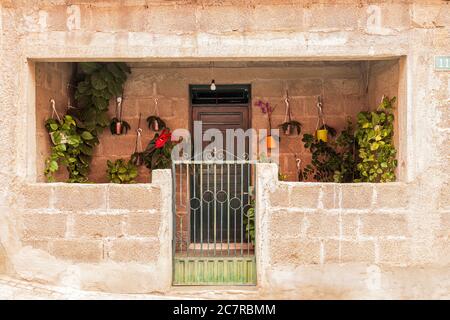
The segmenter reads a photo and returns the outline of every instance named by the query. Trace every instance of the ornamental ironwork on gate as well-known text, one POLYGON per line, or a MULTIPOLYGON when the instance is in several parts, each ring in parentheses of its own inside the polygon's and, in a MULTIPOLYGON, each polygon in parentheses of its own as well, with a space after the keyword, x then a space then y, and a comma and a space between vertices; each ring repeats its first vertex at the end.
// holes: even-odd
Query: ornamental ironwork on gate
POLYGON ((174 259, 173 280, 173 285, 256 285, 255 236, 255 214, 254 197, 255 193, 254 180, 256 167, 254 162, 246 159, 223 160, 224 152, 217 152, 214 157, 204 160, 185 160, 173 161, 172 168, 173 185, 174 223, 173 255, 174 259))

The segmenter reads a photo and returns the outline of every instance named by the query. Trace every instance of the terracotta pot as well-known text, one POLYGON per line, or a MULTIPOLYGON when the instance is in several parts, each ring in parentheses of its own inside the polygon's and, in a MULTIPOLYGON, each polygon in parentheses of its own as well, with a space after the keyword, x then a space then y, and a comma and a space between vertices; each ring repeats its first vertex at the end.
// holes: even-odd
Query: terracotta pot
POLYGON ((267 136, 266 141, 267 149, 274 149, 276 146, 276 140, 271 136, 267 136))
POLYGON ((327 129, 319 129, 321 130, 317 130, 316 133, 317 140, 320 141, 327 142, 327 136, 328 132, 327 129))
POLYGON ((121 122, 117 122, 116 125, 116 134, 119 135, 122 133, 122 124, 121 122))

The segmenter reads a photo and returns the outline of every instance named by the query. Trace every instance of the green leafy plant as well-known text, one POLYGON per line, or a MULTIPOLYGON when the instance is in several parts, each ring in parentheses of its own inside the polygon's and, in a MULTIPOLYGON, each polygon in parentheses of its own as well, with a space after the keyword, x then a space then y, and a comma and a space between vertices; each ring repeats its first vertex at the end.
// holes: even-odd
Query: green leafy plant
POLYGON ((88 182, 89 168, 94 148, 99 142, 98 136, 109 123, 107 113, 110 99, 115 96, 119 96, 123 91, 123 86, 130 71, 125 63, 104 63, 90 62, 78 64, 78 71, 74 76, 72 82, 75 89, 75 108, 71 108, 61 123, 54 119, 47 120, 46 127, 53 138, 54 146, 49 160, 46 165, 45 174, 50 181, 54 180, 53 175, 60 167, 58 163, 66 166, 69 173, 68 182, 88 182), (63 137, 67 137, 67 143, 63 137))
POLYGON ((396 96, 391 99, 384 96, 376 111, 368 112, 360 112, 357 117, 358 127, 355 134, 358 150, 359 162, 357 167, 360 177, 354 181, 368 182, 390 182, 396 180, 395 171, 397 166, 396 153, 396 149, 393 142, 394 126, 393 104, 396 102, 396 96))
POLYGON ((339 152, 341 160, 340 168, 334 172, 334 182, 341 182, 348 183, 352 182, 359 177, 356 166, 357 164, 357 160, 355 140, 353 123, 352 123, 351 119, 348 119, 346 128, 340 133, 336 140, 336 146, 339 152))
POLYGON ((55 182, 54 175, 62 165, 66 166, 69 173, 69 182, 87 182, 86 178, 89 168, 89 161, 87 151, 89 144, 94 138, 90 132, 85 130, 80 130, 74 118, 69 115, 65 115, 61 120, 51 119, 47 120, 45 126, 51 137, 53 144, 49 158, 47 158, 44 173, 49 182, 55 182))
MULTIPOLYGON (((330 140, 326 142, 319 140, 314 136, 310 134, 304 134, 303 140, 305 148, 310 150, 312 157, 311 164, 306 165, 304 169, 299 172, 299 180, 306 180, 310 177, 317 181, 324 182, 340 182, 344 183, 353 182, 355 175, 356 167, 355 144, 353 132, 353 125, 350 118, 347 123, 347 127, 338 135, 336 139, 330 140)), ((329 125, 320 129, 326 128, 331 137, 336 136, 337 131, 329 125)))
MULTIPOLYGON (((171 141, 171 133, 169 128, 164 128, 160 134, 156 133, 153 139, 149 143, 143 153, 143 159, 145 164, 147 168, 151 170, 158 169, 165 169, 170 168, 171 164, 171 154, 173 147, 180 141, 171 141)), ((132 160, 135 161, 135 159, 132 160)))
POLYGON ((243 222, 245 230, 247 240, 248 238, 253 245, 255 242, 255 202, 256 201, 252 200, 248 209, 243 218, 243 222))
POLYGON ((110 182, 122 184, 135 183, 135 179, 138 175, 138 171, 136 166, 129 161, 125 162, 123 159, 119 159, 113 162, 109 160, 107 162, 107 175, 110 182))
POLYGON ((288 179, 288 175, 286 174, 284 174, 280 172, 278 174, 278 180, 281 181, 286 181, 288 179))
POLYGON ((304 143, 304 147, 310 151, 312 156, 311 164, 306 165, 302 172, 304 181, 311 176, 317 181, 324 182, 330 182, 334 181, 334 172, 340 168, 341 160, 339 155, 332 143, 319 140, 312 134, 304 134, 302 140, 304 143))

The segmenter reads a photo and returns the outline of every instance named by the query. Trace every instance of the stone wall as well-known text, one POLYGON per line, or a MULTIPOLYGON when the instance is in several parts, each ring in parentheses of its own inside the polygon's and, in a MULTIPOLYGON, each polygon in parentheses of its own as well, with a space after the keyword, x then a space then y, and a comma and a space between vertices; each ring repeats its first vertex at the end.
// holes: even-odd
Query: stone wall
POLYGON ((300 298, 314 297, 317 289, 325 297, 356 298, 361 297, 396 298, 447 297, 450 284, 449 260, 450 238, 449 218, 443 207, 433 213, 416 215, 412 198, 419 185, 400 183, 378 184, 365 183, 355 184, 277 182, 277 166, 270 164, 259 164, 258 168, 257 195, 257 244, 259 252, 258 274, 263 289, 271 290, 275 297, 276 291, 300 298), (435 269, 429 272, 430 278, 413 278, 418 269, 431 266, 435 269), (423 243, 423 233, 431 233, 430 243, 423 243), (397 278, 400 273, 404 273, 401 278, 397 278), (422 235, 416 232, 421 228, 422 235))
MULTIPOLYGON (((120 262, 75 263, 53 257, 45 251, 22 245, 23 215, 21 200, 30 185, 31 197, 39 201, 40 187, 33 190, 30 182, 36 181, 36 133, 35 64, 39 61, 94 61, 230 60, 234 59, 255 61, 272 60, 370 60, 404 56, 405 63, 399 66, 406 74, 402 89, 406 90, 404 105, 405 123, 402 127, 404 140, 405 180, 409 205, 405 210, 387 209, 382 229, 370 219, 379 217, 378 207, 356 209, 352 218, 362 226, 349 231, 356 241, 345 237, 343 228, 350 223, 339 220, 351 212, 342 208, 326 210, 314 207, 314 198, 309 211, 302 206, 287 210, 273 206, 269 194, 281 188, 291 189, 291 194, 308 185, 277 183, 275 170, 261 181, 258 188, 261 199, 257 208, 260 232, 258 285, 270 293, 270 288, 279 288, 293 298, 293 292, 308 297, 356 298, 378 296, 383 298, 434 297, 448 297, 449 218, 450 214, 449 153, 450 135, 449 124, 449 73, 434 70, 434 56, 449 54, 449 2, 440 0, 412 1, 319 1, 236 1, 148 1, 138 0, 122 2, 106 0, 94 2, 57 0, 51 1, 22 1, 2 0, 0 4, 0 107, 2 114, 0 121, 0 176, 0 248, 4 248, 0 256, 9 274, 26 279, 77 286, 81 275, 86 287, 109 291, 141 292, 154 289, 149 282, 161 285, 160 274, 150 267, 120 262), (304 245, 303 235, 311 237, 313 258, 306 258, 296 251, 284 262, 271 252, 274 242, 268 228, 277 228, 269 222, 279 217, 272 209, 297 222, 293 226, 302 226, 304 215, 311 213, 334 221, 329 230, 321 227, 322 235, 317 236, 312 226, 298 236, 295 230, 285 229, 296 249, 304 245), (373 243, 373 251, 360 251, 363 263, 346 262, 347 244, 358 248, 366 237, 370 248, 373 243), (391 219, 398 219, 403 228, 400 235, 393 233, 391 219), (148 287, 128 287, 129 283, 140 283, 141 279, 147 281, 148 287), (317 252, 317 239, 323 239, 323 251, 317 252), (321 257, 335 261, 339 263, 321 264, 321 257), (399 245, 382 249, 382 241, 399 245), (379 236, 372 236, 371 228, 378 229, 379 236), (271 259, 278 263, 275 269, 270 266, 271 259), (336 238, 336 222, 339 226, 339 238, 336 238), (406 266, 396 262, 409 261, 406 266), (332 219, 338 213, 338 221, 332 219), (325 247, 325 239, 331 247, 325 247)), ((329 186, 338 192, 318 192, 317 204, 340 199, 338 204, 342 205, 349 187, 357 204, 380 195, 378 186, 329 186)), ((321 219, 308 214, 306 218, 310 225, 321 224, 321 219)), ((393 194, 397 197, 401 193, 394 188, 393 194)), ((170 237, 160 242, 169 245, 170 237)), ((169 265, 157 270, 171 270, 169 265)), ((164 285, 171 279, 164 277, 164 285)), ((169 208, 160 211, 168 214, 169 208)))
POLYGON ((15 270, 19 276, 32 280, 60 284, 70 280, 70 286, 90 290, 133 292, 163 291, 169 288, 171 280, 171 203, 170 170, 155 170, 153 174, 153 182, 149 184, 121 185, 109 184, 97 184, 73 185, 61 183, 41 183, 24 185, 18 199, 18 214, 17 229, 23 248, 13 260, 15 270), (32 256, 34 265, 29 265, 32 256))

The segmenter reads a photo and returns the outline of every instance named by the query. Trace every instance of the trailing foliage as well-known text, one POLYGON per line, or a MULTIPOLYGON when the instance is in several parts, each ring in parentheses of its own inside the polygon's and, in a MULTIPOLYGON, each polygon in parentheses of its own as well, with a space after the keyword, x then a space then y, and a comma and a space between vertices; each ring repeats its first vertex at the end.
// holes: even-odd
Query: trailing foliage
POLYGON ((88 144, 95 139, 89 131, 80 129, 73 117, 69 115, 65 115, 61 121, 54 119, 47 120, 45 126, 51 137, 53 144, 50 155, 46 162, 44 173, 50 183, 54 181, 54 173, 58 171, 59 167, 65 165, 69 173, 69 182, 83 182, 87 181, 87 176, 89 164, 89 157, 86 150, 88 144))
POLYGON ((109 160, 107 162, 107 175, 110 182, 122 184, 135 183, 134 179, 137 177, 138 173, 137 167, 129 161, 125 162, 123 159, 119 159, 113 162, 109 160))
POLYGON ((370 112, 360 112, 358 115, 358 127, 355 134, 356 139, 359 149, 358 155, 360 160, 357 167, 361 177, 355 181, 368 182, 390 182, 396 180, 395 171, 397 166, 396 151, 393 141, 394 128, 393 123, 394 122, 393 107, 396 97, 390 99, 387 97, 383 97, 382 101, 376 111, 370 112))
MULTIPOLYGON (((109 123, 107 112, 110 99, 122 94, 124 83, 130 70, 125 63, 102 63, 91 62, 78 64, 79 69, 74 82, 76 89, 75 94, 76 108, 69 109, 68 116, 64 117, 64 123, 59 125, 66 130, 70 127, 68 135, 73 138, 67 143, 55 141, 53 146, 58 148, 53 152, 50 158, 58 157, 62 161, 59 163, 66 166, 69 173, 69 178, 68 182, 88 182, 89 167, 94 148, 99 142, 98 136, 109 123), (66 151, 63 151, 64 146, 62 144, 66 146, 66 151), (79 140, 75 137, 81 137, 79 140)), ((45 170, 45 174, 49 177, 60 168, 55 166, 55 159, 51 159, 50 162, 45 170)), ((59 122, 53 119, 48 119, 46 127, 50 133, 60 130, 60 127, 56 128, 59 122)))
MULTIPOLYGON (((160 134, 156 133, 153 139, 149 143, 143 153, 144 162, 147 168, 151 170, 158 169, 165 169, 170 168, 171 164, 171 154, 173 147, 180 141, 171 141, 171 133, 169 128, 164 128, 160 134)), ((132 158, 132 162, 136 160, 132 158)))
POLYGON ((79 67, 81 71, 75 94, 75 98, 77 103, 77 107, 74 113, 83 123, 86 129, 91 132, 94 136, 98 136, 109 123, 107 113, 110 99, 116 97, 121 96, 123 92, 123 86, 130 71, 129 67, 124 63, 102 63, 90 62, 88 63, 80 63, 79 67))
MULTIPOLYGON (((304 134, 302 140, 306 149, 310 150, 312 157, 311 164, 306 165, 302 172, 298 173, 301 180, 306 180, 310 177, 317 181, 324 182, 353 182, 356 168, 355 151, 352 122, 348 120, 346 129, 342 131, 336 139, 326 142, 319 140, 314 136, 310 134, 304 134)), ((325 126, 331 136, 336 135, 336 131, 333 127, 325 126)))
POLYGON ((348 183, 353 182, 358 175, 356 168, 357 163, 356 158, 356 147, 355 143, 354 130, 352 121, 349 118, 347 121, 347 126, 339 135, 336 140, 336 144, 341 160, 340 168, 334 172, 334 182, 341 182, 348 183))
POLYGON ((250 243, 254 244, 255 242, 255 202, 253 199, 250 204, 250 206, 243 218, 243 222, 246 234, 246 239, 250 239, 250 243))

